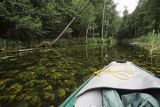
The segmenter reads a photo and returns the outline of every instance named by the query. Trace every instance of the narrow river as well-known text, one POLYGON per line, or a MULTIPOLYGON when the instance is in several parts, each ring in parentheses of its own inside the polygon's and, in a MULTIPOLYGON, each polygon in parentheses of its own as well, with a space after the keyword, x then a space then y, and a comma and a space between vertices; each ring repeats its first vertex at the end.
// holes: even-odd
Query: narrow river
POLYGON ((149 51, 138 47, 124 44, 118 44, 120 45, 108 46, 98 46, 92 45, 84 46, 86 45, 80 46, 59 47, 52 49, 42 49, 38 51, 34 52, 20 53, 1 53, 0 56, 0 106, 3 107, 57 107, 69 94, 89 77, 95 71, 110 63, 110 62, 118 59, 131 61, 140 66, 157 74, 160 74, 160 52, 156 52, 151 55, 149 51))

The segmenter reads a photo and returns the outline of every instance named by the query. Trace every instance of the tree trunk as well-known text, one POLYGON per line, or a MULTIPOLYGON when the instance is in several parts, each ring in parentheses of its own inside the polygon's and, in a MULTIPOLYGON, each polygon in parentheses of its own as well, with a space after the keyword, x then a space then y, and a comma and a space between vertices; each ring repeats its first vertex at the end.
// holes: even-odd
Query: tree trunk
POLYGON ((53 42, 53 44, 57 42, 57 41, 66 31, 74 21, 76 18, 75 16, 70 22, 60 34, 53 42))
POLYGON ((103 10, 102 19, 102 23, 101 36, 102 41, 104 44, 104 22, 105 12, 105 8, 106 0, 104 0, 103 10))
POLYGON ((86 45, 88 41, 88 27, 87 25, 86 36, 86 45))

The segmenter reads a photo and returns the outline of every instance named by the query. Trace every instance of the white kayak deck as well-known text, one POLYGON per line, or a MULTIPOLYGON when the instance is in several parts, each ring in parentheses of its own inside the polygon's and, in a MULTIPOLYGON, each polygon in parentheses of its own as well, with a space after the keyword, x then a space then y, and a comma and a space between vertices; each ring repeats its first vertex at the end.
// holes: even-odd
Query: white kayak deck
POLYGON ((86 105, 88 101, 89 102, 92 102, 99 107, 101 106, 101 93, 100 89, 105 88, 117 89, 130 90, 136 90, 134 91, 149 89, 160 89, 160 79, 156 77, 152 74, 145 70, 137 66, 131 62, 122 63, 112 62, 107 66, 105 67, 97 74, 99 75, 94 76, 80 91, 77 95, 78 97, 75 103, 75 107, 92 107, 92 105, 83 106, 86 105))

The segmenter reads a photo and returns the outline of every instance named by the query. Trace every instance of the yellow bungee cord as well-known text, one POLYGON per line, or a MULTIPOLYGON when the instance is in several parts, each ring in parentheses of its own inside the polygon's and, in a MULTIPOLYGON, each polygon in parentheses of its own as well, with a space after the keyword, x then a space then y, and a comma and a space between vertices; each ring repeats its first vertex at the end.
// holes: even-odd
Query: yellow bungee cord
MULTIPOLYGON (((133 72, 128 70, 127 64, 126 63, 125 71, 120 72, 122 71, 119 71, 115 70, 117 71, 105 68, 102 69, 96 72, 94 72, 94 74, 99 75, 100 75, 100 72, 106 72, 111 74, 115 77, 121 80, 127 80, 131 77, 129 76, 133 74, 133 72)), ((116 66, 120 66, 118 65, 113 65, 116 66)))

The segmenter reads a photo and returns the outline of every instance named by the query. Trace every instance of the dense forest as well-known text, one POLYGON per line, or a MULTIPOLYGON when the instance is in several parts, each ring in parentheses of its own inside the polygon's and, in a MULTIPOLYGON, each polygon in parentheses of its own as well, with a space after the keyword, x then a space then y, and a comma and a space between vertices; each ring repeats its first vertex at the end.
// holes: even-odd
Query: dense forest
POLYGON ((23 43, 28 42, 38 41, 43 38, 48 38, 55 39, 63 30, 70 22, 73 18, 76 18, 72 24, 65 32, 64 36, 62 37, 99 37, 103 35, 108 36, 113 36, 116 34, 117 30, 117 26, 116 26, 118 14, 115 10, 116 6, 112 0, 22 0, 1 0, 0 3, 0 28, 1 38, 14 41, 19 41, 23 43))
POLYGON ((127 8, 123 13, 123 15, 124 15, 121 22, 121 26, 118 33, 120 38, 133 38, 138 37, 144 35, 146 35, 151 32, 158 33, 159 33, 160 29, 160 1, 158 0, 139 0, 139 1, 138 5, 136 9, 132 14, 128 14, 127 8))
POLYGON ((63 31, 66 26, 70 23, 71 25, 67 28, 63 34, 63 38, 67 38, 80 37, 80 38, 87 37, 96 37, 101 38, 116 37, 120 39, 138 37, 142 35, 148 34, 149 32, 153 32, 158 33, 160 29, 160 0, 140 0, 136 9, 132 14, 128 14, 127 7, 123 13, 123 17, 118 16, 118 12, 116 10, 116 4, 111 0, 22 0, 0 0, 0 34, 1 42, 4 46, 6 42, 5 40, 14 41, 13 45, 17 46, 19 44, 36 42, 38 45, 40 41, 48 38, 53 40, 63 31), (69 22, 73 21, 73 24, 69 22))

